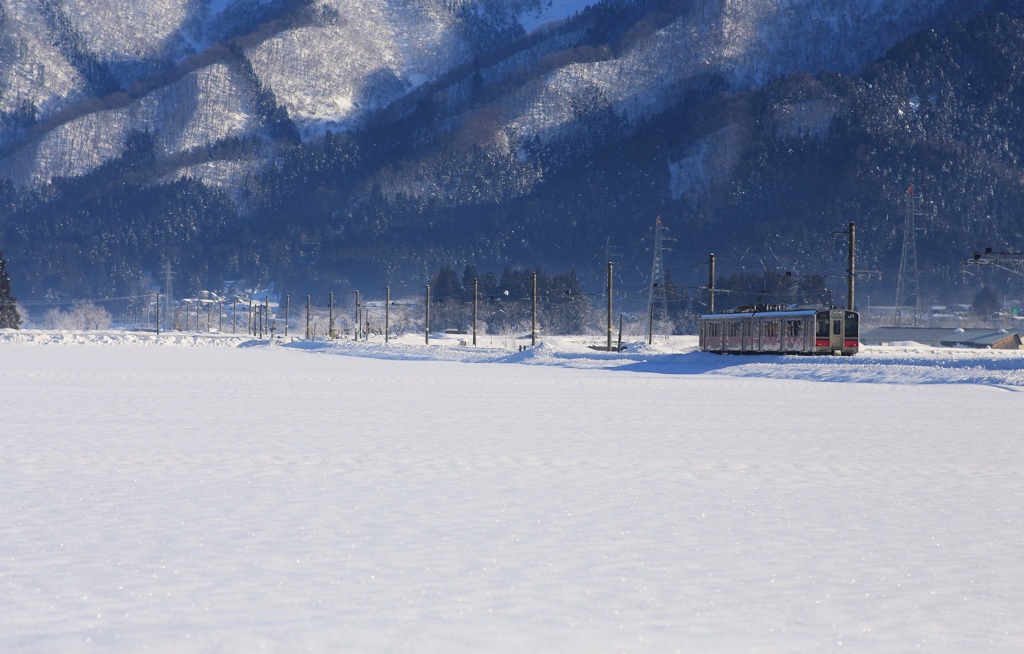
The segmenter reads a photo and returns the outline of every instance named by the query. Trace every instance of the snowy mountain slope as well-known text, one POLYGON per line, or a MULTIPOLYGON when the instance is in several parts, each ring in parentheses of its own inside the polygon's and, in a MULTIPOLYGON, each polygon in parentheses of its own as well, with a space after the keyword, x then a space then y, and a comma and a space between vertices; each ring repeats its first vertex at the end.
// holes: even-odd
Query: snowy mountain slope
MULTIPOLYGON (((79 74, 61 55, 53 43, 43 18, 30 2, 12 2, 0 7, 0 89, 0 114, 12 114, 20 110, 28 110, 33 118, 54 112, 81 87, 82 81, 79 74)), ((0 142, 9 138, 13 125, 3 124, 4 132, 0 133, 0 142)))
POLYGON ((248 53, 261 80, 273 90, 278 99, 288 110, 290 118, 300 125, 347 127, 363 113, 385 106, 422 81, 436 78, 448 68, 470 55, 466 47, 438 16, 417 4, 380 3, 372 0, 356 3, 345 0, 330 0, 317 5, 318 19, 314 25, 288 31, 267 41, 248 53))
MULTIPOLYGON (((737 0, 721 3, 703 0, 693 3, 664 3, 676 17, 662 27, 636 29, 622 49, 594 61, 570 62, 501 101, 511 141, 556 137, 583 113, 607 108, 630 123, 658 112, 677 98, 691 80, 717 74, 736 88, 748 88, 793 70, 852 69, 875 58, 901 39, 941 15, 966 15, 985 5, 954 0, 876 0, 867 6, 812 0, 767 3, 737 0)), ((328 129, 356 128, 363 117, 474 57, 465 27, 491 15, 498 25, 507 11, 520 11, 522 23, 532 29, 576 14, 592 3, 563 0, 559 2, 427 2, 318 0, 306 8, 308 20, 244 50, 260 82, 310 139, 328 129)), ((171 0, 134 3, 124 12, 117 3, 50 0, 47 13, 27 2, 13 3, 2 23, 0 62, 6 78, 0 108, 7 116, 0 146, 17 146, 14 113, 29 110, 42 121, 87 95, 103 69, 126 86, 132 74, 144 77, 179 62, 191 50, 203 51, 215 45, 202 39, 225 32, 224 16, 257 12, 262 5, 171 0), (62 50, 45 44, 70 41, 62 50)), ((44 182, 54 176, 82 174, 116 155, 133 129, 160 133, 168 128, 160 118, 197 109, 190 140, 158 136, 170 156, 186 143, 214 143, 229 131, 221 123, 239 124, 236 115, 220 111, 217 96, 238 92, 228 86, 220 93, 187 95, 155 91, 133 101, 137 106, 126 111, 94 112, 52 127, 58 134, 20 145, 14 165, 5 165, 0 174, 21 184, 44 182), (168 106, 155 112, 145 106, 154 101, 168 106)), ((300 3, 279 4, 280 12, 302 10, 300 3)), ((632 6, 623 0, 606 0, 601 6, 632 6)), ((238 18, 239 29, 256 27, 238 18)))
POLYGON ((987 217, 963 222, 961 233, 933 228, 946 244, 933 259, 958 257, 965 238, 1014 240, 1019 228, 995 230, 1017 198, 1013 73, 1023 29, 1019 11, 982 11, 995 2, 874 0, 855 5, 827 0, 768 2, 689 0, 606 0, 602 2, 273 0, 262 2, 153 3, 154 31, 132 49, 135 9, 122 20, 101 20, 78 1, 13 4, 0 18, 0 70, 8 79, 0 94, 0 192, 13 209, 0 218, 0 237, 34 296, 133 294, 152 279, 170 250, 198 269, 188 283, 198 288, 216 287, 222 279, 255 278, 259 283, 348 287, 393 277, 414 285, 441 264, 582 266, 608 238, 623 241, 632 257, 645 247, 639 236, 659 212, 699 232, 688 248, 709 247, 726 233, 789 247, 785 257, 821 271, 838 269, 832 251, 820 247, 813 222, 879 218, 862 232, 871 267, 884 270, 898 230, 892 223, 893 188, 918 170, 919 146, 932 151, 920 159, 951 215, 987 217), (67 281, 45 263, 69 257, 85 282, 67 281), (28 56, 54 59, 39 69, 64 73, 35 78, 28 56), (57 234, 90 241, 78 249, 52 243, 57 234), (953 181, 943 175, 950 170, 971 170, 953 181))
POLYGON ((83 49, 92 54, 102 61, 114 64, 166 58, 179 41, 181 33, 187 22, 200 6, 198 0, 148 0, 144 2, 93 2, 89 0, 62 0, 58 3, 67 20, 81 37, 83 49))
POLYGON ((5 161, 5 169, 10 179, 26 184, 44 174, 46 178, 76 175, 99 166, 122 153, 129 136, 134 132, 152 132, 162 152, 171 154, 206 146, 224 139, 252 134, 260 127, 259 118, 252 109, 251 89, 234 69, 219 63, 201 69, 122 108, 90 113, 53 129, 5 161))
POLYGON ((537 8, 528 8, 519 15, 518 19, 526 32, 531 33, 539 29, 549 27, 566 19, 574 16, 592 6, 599 4, 599 0, 541 0, 537 8))
POLYGON ((930 24, 936 16, 948 13, 965 16, 989 3, 936 0, 917 2, 828 3, 817 0, 731 0, 722 3, 702 2, 647 37, 633 41, 624 51, 606 60, 573 64, 553 72, 536 92, 533 104, 510 119, 510 129, 526 138, 557 130, 578 117, 571 109, 582 102, 596 110, 607 107, 630 124, 653 116, 680 97, 691 83, 714 76, 724 80, 735 91, 763 86, 769 80, 798 71, 854 71, 875 59, 906 36, 930 24))

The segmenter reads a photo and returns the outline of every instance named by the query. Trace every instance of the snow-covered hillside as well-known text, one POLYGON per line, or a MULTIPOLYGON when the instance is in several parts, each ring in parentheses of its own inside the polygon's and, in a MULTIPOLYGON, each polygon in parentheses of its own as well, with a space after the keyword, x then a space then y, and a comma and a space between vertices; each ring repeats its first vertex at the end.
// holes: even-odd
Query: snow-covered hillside
MULTIPOLYGON (((582 0, 483 0, 408 2, 397 0, 311 0, 305 4, 154 0, 128 4, 109 1, 51 0, 45 3, 13 2, 0 15, 0 148, 0 176, 24 186, 89 171, 120 153, 131 131, 153 132, 167 157, 232 136, 261 135, 267 126, 253 102, 253 94, 268 92, 308 140, 326 131, 357 129, 368 116, 461 65, 467 65, 477 55, 466 35, 467 19, 501 22, 505 13, 516 12, 524 31, 536 33, 599 3, 582 0), (232 64, 218 48, 218 39, 238 38, 248 64, 232 64), (257 77, 239 86, 234 78, 243 76, 249 64, 257 77), (132 96, 132 85, 141 82, 146 89, 141 97, 132 96), (172 71, 180 66, 199 66, 178 77, 172 71), (179 137, 181 123, 188 123, 189 138, 179 137), (229 75, 209 68, 234 65, 229 75)), ((631 125, 678 100, 691 80, 717 75, 737 88, 752 88, 793 70, 854 69, 880 56, 895 43, 939 17, 968 16, 990 2, 875 0, 866 6, 816 0, 699 2, 667 23, 641 21, 618 50, 593 58, 574 51, 581 35, 568 39, 550 29, 552 44, 525 56, 546 57, 554 47, 566 49, 566 62, 496 100, 506 117, 500 128, 512 144, 563 136, 583 114, 609 109, 631 125)), ((181 167, 178 173, 224 180, 225 176, 181 167)), ((491 72, 522 68, 521 56, 514 61, 499 62, 491 72)), ((238 169, 236 160, 218 159, 206 168, 238 169)), ((603 4, 631 5, 630 0, 605 0, 603 4)))
POLYGON ((217 336, 0 332, 5 404, 0 454, 5 474, 0 519, 0 649, 6 652, 149 651, 690 652, 851 650, 865 652, 1017 652, 1024 646, 1020 459, 1024 361, 1019 354, 906 347, 874 349, 848 359, 721 357, 694 352, 692 338, 601 354, 570 338, 525 351, 422 344, 267 342, 217 336))

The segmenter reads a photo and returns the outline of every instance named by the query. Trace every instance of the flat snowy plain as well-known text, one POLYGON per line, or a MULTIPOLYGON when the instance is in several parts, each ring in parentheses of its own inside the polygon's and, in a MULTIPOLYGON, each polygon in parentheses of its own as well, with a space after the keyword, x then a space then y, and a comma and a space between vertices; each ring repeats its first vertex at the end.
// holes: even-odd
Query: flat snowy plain
POLYGON ((868 348, 852 359, 718 356, 695 352, 692 338, 631 347, 622 354, 596 352, 572 339, 555 339, 526 352, 461 346, 454 341, 379 343, 263 343, 240 338, 0 331, 3 408, 0 424, 0 652, 340 652, 997 652, 1024 652, 1024 355, 907 347, 868 348))

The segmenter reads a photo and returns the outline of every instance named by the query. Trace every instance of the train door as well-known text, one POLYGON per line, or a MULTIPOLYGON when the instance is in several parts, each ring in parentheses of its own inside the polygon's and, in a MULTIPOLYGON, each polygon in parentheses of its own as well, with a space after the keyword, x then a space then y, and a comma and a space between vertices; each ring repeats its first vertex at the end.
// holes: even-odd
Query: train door
POLYGON ((831 327, 830 323, 829 312, 825 311, 816 313, 814 337, 814 347, 812 351, 818 353, 823 353, 828 352, 830 345, 830 331, 831 327))
POLYGON ((831 312, 830 317, 831 326, 830 333, 830 350, 834 353, 842 353, 844 346, 844 341, 845 333, 844 324, 845 312, 831 312))

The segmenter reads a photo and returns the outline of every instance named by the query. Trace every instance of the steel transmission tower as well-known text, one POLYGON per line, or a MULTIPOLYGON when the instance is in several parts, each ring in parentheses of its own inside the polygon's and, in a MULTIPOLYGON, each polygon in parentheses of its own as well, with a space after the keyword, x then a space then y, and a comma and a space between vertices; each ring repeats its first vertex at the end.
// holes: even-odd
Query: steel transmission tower
POLYGON ((663 244, 665 239, 663 235, 663 226, 659 215, 657 219, 654 231, 654 254, 651 277, 651 284, 649 296, 648 314, 653 319, 655 307, 660 307, 662 319, 668 319, 667 295, 665 285, 665 277, 663 263, 663 244))
POLYGON ((175 324, 174 311, 173 278, 174 276, 169 259, 166 259, 164 266, 164 292, 166 300, 166 309, 165 313, 167 324, 170 328, 174 328, 175 324))
POLYGON ((904 304, 913 298, 913 326, 919 326, 921 302, 919 284, 919 273, 916 246, 916 235, 914 197, 913 185, 909 185, 906 193, 905 208, 904 235, 897 287, 894 326, 901 327, 903 318, 902 313, 904 304))

